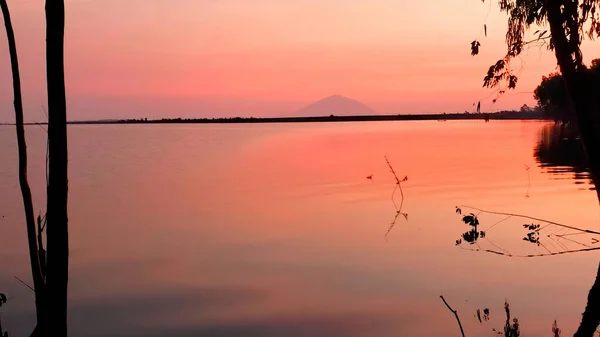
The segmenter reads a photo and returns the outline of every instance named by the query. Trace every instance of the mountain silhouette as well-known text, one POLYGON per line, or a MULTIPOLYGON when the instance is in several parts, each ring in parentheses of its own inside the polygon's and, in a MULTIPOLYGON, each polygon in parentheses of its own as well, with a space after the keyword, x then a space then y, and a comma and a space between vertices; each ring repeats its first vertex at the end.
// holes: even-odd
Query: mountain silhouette
POLYGON ((303 117, 330 116, 328 115, 343 116, 370 115, 375 114, 375 111, 362 103, 352 99, 339 95, 333 95, 313 103, 296 112, 293 116, 303 117))

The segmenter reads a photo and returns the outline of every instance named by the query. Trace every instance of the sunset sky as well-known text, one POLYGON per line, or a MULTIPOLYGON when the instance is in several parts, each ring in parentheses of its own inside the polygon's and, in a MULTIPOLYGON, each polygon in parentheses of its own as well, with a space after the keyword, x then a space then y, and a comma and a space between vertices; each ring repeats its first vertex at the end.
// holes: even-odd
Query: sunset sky
MULTIPOLYGON (((339 94, 361 101, 381 113, 423 113, 473 110, 473 103, 490 95, 491 90, 481 88, 482 79, 488 67, 505 53, 504 39, 506 17, 499 12, 496 1, 491 5, 477 0, 138 0, 66 0, 67 17, 66 40, 66 75, 69 115, 71 120, 140 117, 270 116, 290 114, 309 103, 333 94, 339 94), (475 58, 470 55, 469 43, 477 37, 482 41, 481 54, 475 58), (483 36, 484 21, 488 28, 488 37, 483 36)), ((44 121, 45 90, 44 37, 44 0, 8 0, 12 13, 21 64, 26 120, 44 121)), ((531 92, 542 76, 556 69, 552 53, 535 48, 525 53, 518 89, 492 105, 493 95, 482 102, 482 109, 492 111, 534 103, 531 92)), ((7 45, 4 32, 0 36, 0 122, 13 121, 12 92, 7 45)), ((600 56, 600 42, 583 46, 586 62, 600 56)), ((512 66, 519 70, 521 65, 516 63, 512 66)))

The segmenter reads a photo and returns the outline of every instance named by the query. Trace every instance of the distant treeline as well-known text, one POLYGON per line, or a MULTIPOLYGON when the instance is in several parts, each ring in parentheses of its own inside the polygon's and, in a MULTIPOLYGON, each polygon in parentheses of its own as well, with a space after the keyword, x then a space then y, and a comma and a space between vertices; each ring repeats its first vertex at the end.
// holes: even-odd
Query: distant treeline
POLYGON ((188 118, 138 119, 108 120, 100 121, 75 121, 69 123, 71 124, 157 124, 180 123, 197 123, 201 124, 220 123, 290 123, 313 122, 343 122, 366 121, 405 121, 428 120, 437 120, 441 121, 452 120, 544 120, 549 119, 539 111, 535 110, 522 111, 504 111, 493 113, 460 113, 426 114, 390 115, 339 116, 332 115, 328 116, 310 117, 270 117, 266 118, 244 117, 218 118, 188 118))

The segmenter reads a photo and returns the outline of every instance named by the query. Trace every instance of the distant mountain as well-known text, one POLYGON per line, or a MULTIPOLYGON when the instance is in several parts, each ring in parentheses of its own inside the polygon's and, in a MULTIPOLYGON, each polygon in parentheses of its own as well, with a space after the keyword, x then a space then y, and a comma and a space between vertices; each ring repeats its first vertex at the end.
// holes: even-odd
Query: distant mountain
POLYGON ((293 116, 302 117, 327 116, 331 115, 340 116, 371 115, 375 114, 375 111, 362 103, 352 99, 338 95, 333 95, 313 103, 294 113, 293 116))

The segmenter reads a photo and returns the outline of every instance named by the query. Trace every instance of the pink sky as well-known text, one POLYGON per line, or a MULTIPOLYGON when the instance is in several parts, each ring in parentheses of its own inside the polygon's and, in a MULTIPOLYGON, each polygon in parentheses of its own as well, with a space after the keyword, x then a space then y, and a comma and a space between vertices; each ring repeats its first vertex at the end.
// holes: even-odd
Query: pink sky
MULTIPOLYGON (((67 14, 66 43, 66 74, 70 119, 179 116, 186 117, 253 115, 286 115, 311 102, 333 94, 340 94, 363 102, 381 113, 413 113, 446 112, 471 110, 473 103, 489 95, 492 91, 480 88, 487 67, 503 55, 506 20, 494 2, 488 16, 489 5, 475 0, 351 0, 103 0, 66 0, 67 14), (483 52, 475 58, 470 55, 469 44, 475 38, 481 38, 483 52), (489 29, 487 39, 481 32, 484 21, 489 29)), ((27 120, 44 120, 42 107, 45 103, 44 24, 44 0, 10 0, 20 57, 27 120)), ((533 49, 526 54, 516 94, 507 95, 492 105, 491 97, 482 102, 482 109, 494 111, 534 103, 531 92, 542 76, 556 69, 553 55, 544 50, 533 49)), ((0 34, 0 121, 12 121, 12 94, 7 47, 4 34, 0 34)), ((600 44, 583 46, 587 61, 600 56, 600 44)))

